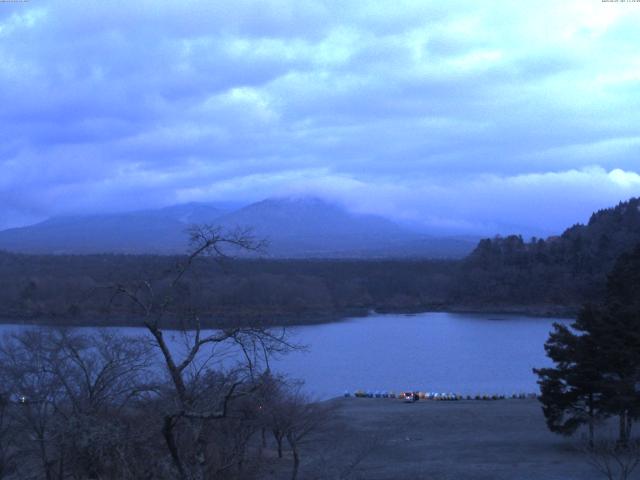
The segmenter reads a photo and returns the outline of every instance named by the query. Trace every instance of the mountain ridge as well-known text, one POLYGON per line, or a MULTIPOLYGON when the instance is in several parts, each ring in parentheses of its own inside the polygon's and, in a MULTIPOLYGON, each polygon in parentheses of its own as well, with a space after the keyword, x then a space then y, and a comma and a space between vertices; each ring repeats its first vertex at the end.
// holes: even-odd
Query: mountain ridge
POLYGON ((385 257, 460 258, 471 251, 475 242, 471 239, 432 237, 412 231, 381 216, 350 212, 339 205, 314 197, 281 197, 262 200, 233 210, 218 207, 214 204, 197 203, 179 204, 157 209, 111 214, 77 215, 51 218, 33 225, 0 231, 0 249, 21 253, 64 254, 120 253, 135 254, 173 254, 185 252, 188 247, 188 236, 186 232, 192 224, 216 224, 230 230, 236 227, 250 227, 256 237, 268 239, 270 246, 267 255, 276 258, 380 258, 385 257))

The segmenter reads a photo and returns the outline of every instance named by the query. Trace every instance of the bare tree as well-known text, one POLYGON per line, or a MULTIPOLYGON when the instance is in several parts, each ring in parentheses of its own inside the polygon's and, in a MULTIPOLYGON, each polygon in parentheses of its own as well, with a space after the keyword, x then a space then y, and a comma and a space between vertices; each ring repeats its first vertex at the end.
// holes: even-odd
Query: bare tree
POLYGON ((312 402, 309 397, 301 392, 302 382, 288 382, 281 378, 270 376, 265 382, 268 386, 261 413, 263 425, 272 433, 276 443, 279 458, 283 458, 283 440, 286 440, 292 454, 293 461, 292 478, 296 479, 299 472, 301 457, 301 446, 310 438, 312 433, 316 433, 327 424, 333 413, 334 409, 332 405, 325 403, 312 402))
MULTIPOLYGON (((260 419, 263 432, 269 431, 275 440, 278 458, 283 458, 283 445, 287 429, 290 423, 290 417, 287 408, 287 396, 292 386, 283 378, 272 375, 271 372, 267 372, 261 380, 262 386, 260 400, 260 419)), ((267 444, 264 437, 263 445, 267 444)))
POLYGON ((114 458, 115 447, 125 444, 125 411, 152 389, 147 381, 151 375, 149 350, 135 338, 121 338, 106 334, 84 335, 70 330, 34 329, 17 334, 5 336, 0 347, 0 361, 4 385, 10 392, 8 408, 17 459, 15 474, 17 478, 31 478, 62 479, 72 475, 83 478, 97 478, 108 472, 121 478, 135 478, 121 473, 131 458, 114 458))
POLYGON ((584 454, 588 463, 594 467, 603 477, 609 480, 629 480, 640 463, 640 441, 630 441, 626 445, 622 445, 618 442, 604 440, 590 445, 583 446, 581 450, 584 454))
POLYGON ((285 352, 294 347, 287 342, 284 329, 266 328, 262 326, 237 326, 209 331, 203 330, 200 316, 193 306, 177 302, 177 297, 189 287, 185 281, 200 257, 211 255, 218 260, 225 259, 229 248, 242 251, 262 251, 265 243, 256 239, 249 230, 224 231, 219 228, 207 225, 190 229, 191 252, 177 268, 163 295, 157 295, 150 281, 116 285, 113 295, 128 298, 141 314, 143 323, 161 353, 170 382, 169 398, 171 407, 166 410, 163 421, 162 434, 179 477, 183 479, 203 479, 211 468, 212 459, 208 458, 207 442, 208 422, 227 418, 231 401, 251 394, 256 388, 256 372, 262 367, 267 367, 271 355, 285 352), (177 314, 180 318, 181 349, 171 349, 164 324, 167 316, 177 314), (233 367, 226 369, 226 374, 213 383, 205 381, 213 365, 220 367, 221 351, 234 358, 233 367), (186 436, 190 448, 182 447, 186 436))
POLYGON ((2 370, 6 385, 16 406, 13 410, 15 429, 23 434, 15 440, 20 441, 19 454, 21 475, 27 478, 35 476, 30 470, 34 468, 37 459, 44 477, 49 480, 57 477, 55 466, 60 456, 56 448, 55 416, 56 406, 62 399, 62 392, 60 380, 51 370, 48 359, 47 336, 44 330, 29 330, 21 334, 5 337, 0 349, 2 360, 2 370))
POLYGON ((293 458, 292 480, 296 480, 299 470, 301 453, 300 448, 305 441, 309 438, 310 434, 318 431, 320 427, 326 424, 334 408, 326 404, 311 403, 308 397, 298 392, 286 401, 286 407, 289 412, 290 421, 286 431, 285 436, 292 452, 293 458))
MULTIPOLYGON (((0 392, 0 479, 5 477, 14 467, 13 462, 13 458, 15 454, 15 450, 12 439, 11 430, 11 418, 9 410, 10 406, 10 394, 5 391, 0 392)), ((6 383, 0 374, 0 381, 6 389, 6 383)))
MULTIPOLYGON (((248 478, 259 471, 262 447, 256 436, 262 427, 262 407, 275 390, 267 383, 270 358, 296 347, 287 342, 284 329, 239 325, 211 330, 204 330, 190 291, 198 282, 188 276, 207 264, 199 259, 209 254, 222 261, 229 248, 250 250, 263 248, 245 229, 225 234, 218 228, 202 227, 191 230, 192 252, 161 278, 110 285, 112 303, 123 302, 139 316, 148 334, 142 337, 98 329, 93 331, 36 328, 5 336, 0 343, 0 377, 5 395, 0 395, 0 474, 11 480, 44 478, 48 480, 120 478, 124 480, 164 478, 179 478, 184 480, 248 478)), ((290 427, 293 443, 300 439, 299 432, 290 427)))

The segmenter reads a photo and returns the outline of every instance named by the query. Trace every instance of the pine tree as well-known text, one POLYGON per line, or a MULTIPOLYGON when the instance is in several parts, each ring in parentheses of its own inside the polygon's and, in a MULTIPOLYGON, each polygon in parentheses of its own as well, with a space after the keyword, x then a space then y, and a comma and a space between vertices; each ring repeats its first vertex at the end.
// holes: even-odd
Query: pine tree
POLYGON ((609 414, 619 416, 619 444, 626 445, 629 440, 632 423, 640 417, 640 246, 631 252, 623 255, 618 259, 608 279, 607 293, 601 322, 597 323, 590 333, 594 340, 599 346, 599 355, 602 359, 605 384, 603 404, 609 414))
POLYGON ((598 364, 597 347, 588 335, 578 333, 594 319, 595 308, 587 305, 570 328, 561 324, 554 324, 554 329, 545 345, 546 354, 555 362, 555 368, 533 369, 539 378, 541 393, 540 399, 548 428, 553 432, 571 436, 581 425, 587 425, 589 429, 589 443, 593 444, 595 423, 608 414, 602 408, 602 378, 598 364))
POLYGON ((538 375, 544 414, 550 431, 570 435, 580 426, 586 424, 590 426, 590 440, 593 441, 593 426, 598 419, 614 415, 619 417, 619 443, 624 446, 629 442, 632 423, 640 417, 640 246, 633 251, 619 257, 608 279, 606 300, 602 306, 585 306, 570 328, 556 323, 545 346, 548 356, 555 362, 555 367, 533 370, 538 375))

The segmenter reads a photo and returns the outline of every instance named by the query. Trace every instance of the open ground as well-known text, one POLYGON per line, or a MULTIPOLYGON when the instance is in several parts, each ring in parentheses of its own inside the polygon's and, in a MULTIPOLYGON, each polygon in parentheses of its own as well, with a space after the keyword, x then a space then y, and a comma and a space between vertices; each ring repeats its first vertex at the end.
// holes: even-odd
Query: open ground
MULTIPOLYGON (((336 407, 324 430, 308 440, 303 451, 300 477, 304 479, 337 478, 361 479, 490 480, 593 480, 604 478, 589 463, 581 448, 580 434, 575 438, 565 438, 547 431, 539 402, 535 399, 483 401, 465 400, 448 402, 425 401, 409 404, 393 399, 369 399, 341 398, 329 401, 336 407)), ((273 464, 269 478, 287 478, 288 462, 286 458, 273 464)))

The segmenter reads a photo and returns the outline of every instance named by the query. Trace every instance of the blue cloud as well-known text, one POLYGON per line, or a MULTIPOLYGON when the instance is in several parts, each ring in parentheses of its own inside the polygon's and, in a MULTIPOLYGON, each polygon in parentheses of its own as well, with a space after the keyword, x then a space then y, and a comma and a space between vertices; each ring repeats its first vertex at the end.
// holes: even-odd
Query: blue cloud
POLYGON ((343 201, 351 207, 436 226, 491 232, 521 225, 537 231, 553 231, 583 218, 586 211, 640 193, 637 181, 640 65, 634 50, 639 40, 640 5, 545 1, 532 4, 462 1, 452 5, 431 1, 349 3, 317 0, 287 0, 181 3, 70 1, 42 1, 0 5, 0 208, 0 228, 60 213, 132 209, 189 200, 256 199, 266 196, 308 191, 343 201), (527 211, 536 194, 542 197, 555 214, 527 211))

